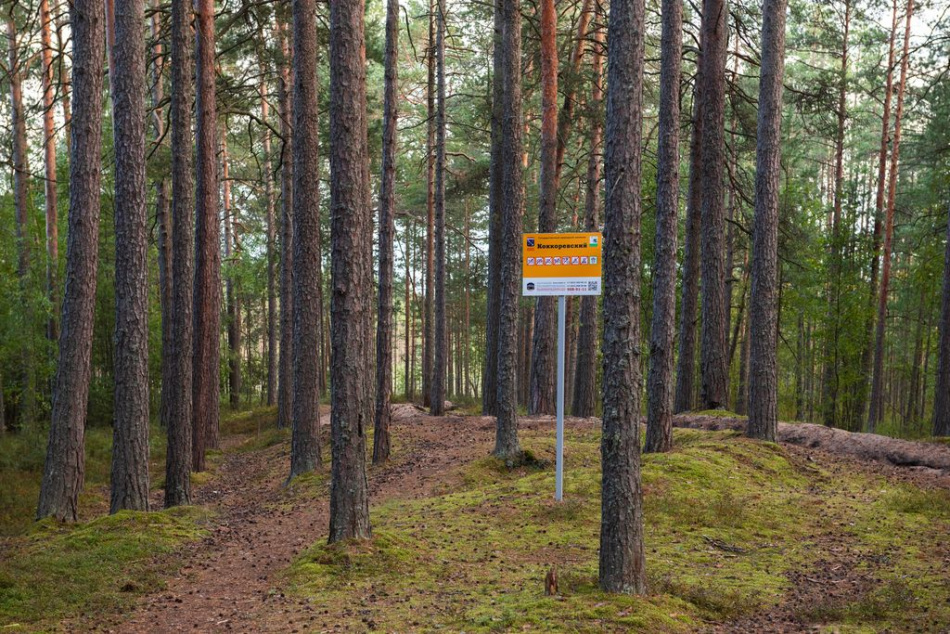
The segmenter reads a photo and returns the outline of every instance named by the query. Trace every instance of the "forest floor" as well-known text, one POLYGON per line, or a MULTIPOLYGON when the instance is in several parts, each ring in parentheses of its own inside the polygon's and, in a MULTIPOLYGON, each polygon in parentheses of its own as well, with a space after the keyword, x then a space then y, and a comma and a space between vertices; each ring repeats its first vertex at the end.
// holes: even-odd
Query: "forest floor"
MULTIPOLYGON (((374 539, 369 543, 327 545, 329 469, 285 483, 289 460, 288 432, 273 429, 273 409, 236 415, 223 424, 221 450, 212 456, 210 470, 195 477, 194 508, 158 513, 124 513, 67 527, 44 522, 0 542, 0 631, 205 632, 525 632, 751 632, 950 631, 950 477, 937 471, 906 469, 796 446, 750 442, 733 431, 676 430, 674 452, 643 458, 649 597, 609 596, 596 590, 599 519, 599 420, 568 419, 564 503, 553 502, 553 419, 544 417, 522 419, 521 442, 538 460, 533 466, 511 471, 488 456, 494 440, 494 420, 475 416, 430 417, 405 404, 395 406, 392 461, 369 471, 374 539), (544 576, 554 566, 559 574, 559 595, 544 596, 544 576)), ((90 500, 108 492, 100 483, 88 495, 90 500)), ((101 507, 87 499, 88 513, 101 515, 101 507)), ((155 506, 161 506, 160 481, 156 481, 155 506)))

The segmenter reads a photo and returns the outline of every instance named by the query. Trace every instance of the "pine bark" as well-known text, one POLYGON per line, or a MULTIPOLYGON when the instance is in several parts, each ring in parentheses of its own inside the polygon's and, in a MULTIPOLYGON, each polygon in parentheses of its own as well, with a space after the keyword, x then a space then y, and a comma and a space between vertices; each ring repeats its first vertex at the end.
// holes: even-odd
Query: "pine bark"
MULTIPOLYGON (((387 0, 385 53, 384 62, 384 88, 381 178, 379 196, 379 225, 378 229, 379 271, 378 314, 376 348, 376 391, 373 450, 373 464, 383 464, 388 460, 390 453, 391 398, 393 381, 392 375, 394 245, 395 235, 395 167, 398 117, 397 84, 398 41, 399 25, 399 0, 387 0)), ((408 278, 405 286, 408 293, 408 278)))
POLYGON ((755 214, 753 223, 750 300, 749 305, 749 369, 748 424, 746 432, 749 437, 774 442, 776 438, 778 390, 777 373, 778 248, 779 194, 781 171, 781 131, 785 44, 786 0, 766 0, 763 6, 758 124, 757 129, 755 214))
POLYGON ((141 32, 145 16, 144 0, 126 0, 118 4, 115 14, 115 71, 111 88, 113 106, 115 169, 115 289, 114 416, 110 514, 126 509, 148 511, 149 475, 148 469, 149 405, 146 168, 145 130, 146 126, 145 98, 146 88, 145 42, 141 32))
POLYGON ((370 538, 369 495, 365 464, 365 431, 371 420, 372 408, 364 382, 370 380, 365 371, 369 342, 372 283, 369 253, 372 222, 368 184, 364 18, 363 0, 337 0, 330 5, 330 129, 332 281, 331 308, 331 430, 332 464, 329 543, 347 539, 365 539, 370 538))
POLYGON ((219 341, 221 294, 221 260, 219 247, 220 235, 218 208, 215 72, 214 0, 195 0, 196 72, 196 187, 196 246, 194 300, 193 407, 193 471, 205 470, 205 452, 218 446, 220 348, 219 341))
MULTIPOLYGON (((556 39, 557 15, 553 0, 541 0, 540 5, 542 107, 538 231, 548 233, 557 231, 557 158, 558 134, 557 82, 558 66, 556 39)), ((556 302, 554 297, 539 297, 536 303, 528 414, 554 414, 556 391, 556 343, 557 329, 556 302)))
POLYGON ((319 405, 319 373, 320 317, 317 296, 319 281, 316 265, 319 252, 319 141, 317 57, 316 0, 293 0, 293 79, 294 83, 293 104, 294 131, 293 214, 294 250, 293 301, 293 410, 290 478, 322 467, 319 439, 320 416, 319 405))
POLYGON ((517 398, 517 358, 519 278, 523 204, 522 159, 523 145, 521 66, 521 23, 520 0, 496 0, 496 10, 499 15, 501 52, 499 58, 501 65, 497 70, 503 78, 500 133, 502 138, 500 147, 501 177, 501 247, 499 255, 499 320, 497 348, 496 421, 496 437, 493 455, 512 464, 521 460, 521 450, 518 439, 517 398))
POLYGON ((500 274, 502 225, 501 220, 503 179, 502 149, 502 109, 504 98, 505 80, 502 74, 502 56, 503 50, 501 12, 497 0, 494 3, 492 98, 489 198, 488 271, 487 275, 486 306, 485 357, 482 378, 482 414, 488 416, 496 415, 498 340, 500 300, 500 274))
POLYGON ((280 276, 280 344, 278 390, 278 428, 286 428, 292 425, 293 381, 293 278, 294 265, 293 254, 293 163, 292 93, 292 86, 290 82, 291 52, 286 32, 281 28, 281 41, 283 57, 279 88, 280 116, 280 127, 283 143, 281 158, 281 222, 280 257, 281 261, 280 276))
POLYGON ((434 317, 434 269, 435 245, 434 240, 435 212, 436 132, 436 37, 437 9, 436 0, 429 0, 429 30, 427 58, 427 198, 426 262, 425 277, 425 299, 423 325, 423 355, 422 368, 423 372, 422 389, 424 406, 430 405, 432 375, 434 360, 434 340, 435 336, 434 317))
POLYGON ((701 398, 704 409, 726 408, 728 404, 728 378, 727 333, 729 321, 729 307, 725 304, 724 179, 725 152, 724 143, 725 75, 727 51, 727 23, 728 9, 726 0, 706 0, 703 9, 703 53, 701 58, 703 83, 700 184, 701 188, 701 243, 702 247, 701 268, 702 291, 701 374, 701 398))
POLYGON ((662 10, 661 59, 657 178, 657 199, 653 291, 653 309, 650 336, 650 353, 647 383, 647 423, 645 452, 664 452, 672 449, 674 337, 675 325, 678 211, 679 203, 679 93, 682 39, 682 0, 664 0, 662 10))
POLYGON ((639 350, 640 328, 640 189, 645 13, 644 0, 615 0, 611 3, 608 27, 608 64, 604 166, 606 187, 604 239, 604 313, 601 459, 602 463, 602 511, 599 560, 599 586, 606 592, 644 594, 646 589, 639 432, 641 384, 639 350))
POLYGON ((240 406, 240 394, 242 387, 241 349, 242 345, 242 323, 240 300, 232 269, 238 258, 235 212, 232 205, 230 174, 230 160, 227 143, 227 125, 221 135, 221 165, 224 235, 224 255, 227 266, 225 278, 225 307, 227 319, 228 371, 228 395, 231 408, 237 410, 240 406))
POLYGON ((446 373, 450 355, 447 328, 446 303, 446 259, 445 204, 446 154, 445 87, 445 6, 442 0, 436 0, 437 23, 436 44, 437 85, 436 134, 435 194, 434 207, 434 274, 434 352, 430 380, 430 413, 435 416, 443 416, 446 392, 446 373))
POLYGON ((192 281, 194 273, 194 226, 191 104, 193 95, 192 74, 193 52, 190 5, 184 0, 173 0, 171 6, 171 140, 172 186, 171 208, 172 216, 172 335, 173 379, 163 391, 163 400, 167 392, 168 403, 165 409, 168 446, 166 462, 165 507, 190 503, 190 469, 192 462, 193 369, 192 358, 194 346, 192 281))
MULTIPOLYGON (((574 416, 589 417, 595 415, 596 370, 598 323, 598 297, 585 295, 581 300, 579 319, 580 323, 577 347, 577 363, 573 395, 572 412, 574 416)), ((600 195, 602 121, 598 113, 592 119, 590 125, 590 141, 585 188, 585 231, 597 231, 600 223, 599 215, 600 195)), ((602 77, 603 44, 604 36, 602 27, 598 26, 593 30, 592 65, 593 81, 590 105, 593 112, 600 113, 603 98, 602 77)), ((597 11, 600 6, 599 0, 596 4, 597 11)))
POLYGON ((909 51, 912 19, 914 8, 914 0, 908 0, 906 12, 903 51, 901 62, 901 72, 896 105, 893 144, 891 152, 887 204, 884 229, 884 241, 882 257, 880 292, 878 296, 878 305, 875 332, 875 341, 868 423, 868 433, 875 433, 877 424, 883 419, 883 358, 885 339, 887 312, 887 305, 891 268, 891 256, 893 245, 894 219, 898 174, 903 108, 909 62, 909 51))
POLYGON ((66 276, 59 345, 59 361, 54 381, 49 441, 37 513, 38 519, 51 516, 62 521, 77 521, 79 493, 84 483, 84 433, 91 368, 91 354, 98 257, 98 236, 100 213, 102 106, 104 46, 104 9, 102 0, 73 0, 71 14, 71 28, 73 43, 73 79, 75 116, 80 123, 72 128, 66 276))

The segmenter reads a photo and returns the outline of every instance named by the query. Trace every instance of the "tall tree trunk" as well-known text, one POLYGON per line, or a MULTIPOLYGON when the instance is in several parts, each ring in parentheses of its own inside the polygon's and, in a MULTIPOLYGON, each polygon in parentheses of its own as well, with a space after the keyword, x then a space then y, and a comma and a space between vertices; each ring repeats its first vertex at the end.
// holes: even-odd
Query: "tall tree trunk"
POLYGON ((829 266, 827 328, 824 365, 823 392, 823 417, 825 425, 834 426, 837 420, 838 382, 838 348, 840 305, 841 230, 840 229, 844 180, 843 165, 844 141, 846 121, 846 106, 850 23, 852 6, 850 0, 845 0, 845 17, 842 47, 837 110, 837 130, 835 144, 834 196, 831 224, 831 239, 829 247, 829 266))
POLYGON ((264 124, 263 131, 264 173, 266 205, 266 249, 267 271, 267 310, 266 325, 267 347, 266 405, 270 406, 275 403, 277 374, 277 303, 276 264, 276 234, 275 197, 271 159, 272 141, 269 123, 270 114, 264 68, 262 68, 262 78, 260 87, 261 99, 261 119, 264 124))
POLYGON ((429 0, 429 33, 427 55, 427 213, 425 288, 425 301, 423 327, 423 406, 430 406, 432 374, 434 361, 434 340, 435 336, 434 317, 434 259, 435 255, 434 230, 435 225, 436 131, 436 37, 437 9, 436 0, 429 0))
POLYGON ((411 356, 414 352, 413 317, 412 298, 410 294, 411 276, 410 270, 411 252, 411 239, 408 220, 404 226, 405 239, 404 262, 404 302, 405 330, 404 335, 405 339, 404 352, 404 393, 406 401, 412 401, 413 397, 412 388, 412 371, 411 356))
POLYGON ((365 238, 373 230, 368 183, 364 18, 364 2, 360 0, 337 0, 330 5, 330 130, 332 278, 331 314, 331 427, 332 463, 329 542, 370 538, 369 495, 365 464, 365 431, 371 420, 372 408, 364 382, 370 380, 366 373, 372 276, 367 254, 372 244, 365 238))
POLYGON ((574 49, 571 56, 570 69, 563 86, 564 99, 558 115, 556 136, 557 140, 557 146, 555 164, 555 193, 560 189, 560 179, 563 167, 567 144, 574 121, 577 88, 580 82, 580 76, 581 66, 586 48, 588 31, 591 21, 594 17, 594 0, 582 0, 577 26, 574 49))
POLYGON ((6 18, 8 50, 8 79, 10 86, 10 112, 13 141, 12 146, 12 156, 14 183, 15 228, 17 251, 17 273, 19 278, 22 325, 24 331, 23 346, 21 350, 22 378, 19 412, 21 428, 31 427, 36 417, 36 370, 33 345, 33 306, 31 274, 33 240, 31 234, 29 180, 30 176, 28 143, 21 82, 23 67, 18 44, 18 36, 15 20, 15 4, 10 4, 6 18))
POLYGON ((283 146, 281 157, 281 224, 280 255, 281 261, 280 278, 281 294, 279 374, 278 379, 278 428, 288 428, 292 422, 293 366, 293 235, 293 162, 292 93, 292 87, 290 82, 291 52, 286 30, 281 28, 281 38, 283 58, 279 88, 281 131, 283 146))
POLYGON ((58 324, 56 314, 58 307, 58 223, 56 157, 56 142, 54 118, 54 73, 51 42, 52 22, 49 6, 49 0, 41 0, 40 4, 42 77, 45 181, 46 235, 46 288, 48 302, 52 308, 47 326, 47 336, 52 342, 58 339, 58 324))
POLYGON ((883 358, 887 311, 887 300, 890 279, 895 207, 904 98, 907 80, 912 17, 914 9, 914 0, 908 0, 906 12, 903 50, 895 116, 893 146, 891 153, 887 204, 885 220, 880 293, 878 299, 874 354, 868 423, 868 433, 874 433, 877 425, 883 418, 883 358))
MULTIPOLYGON (((598 329, 598 297, 584 295, 581 299, 577 362, 572 408, 573 416, 589 417, 595 414, 596 370, 596 349, 598 329)), ((585 189, 585 231, 595 231, 599 228, 600 180, 600 159, 602 132, 602 125, 599 115, 591 119, 590 142, 585 189)), ((593 32, 592 61, 593 84, 590 101, 591 110, 598 113, 602 105, 603 95, 602 83, 603 29, 598 25, 593 32)), ((600 10, 600 0, 596 4, 596 12, 600 10)))
POLYGON ((643 0, 614 0, 611 4, 608 30, 608 65, 604 167, 606 185, 604 239, 604 260, 603 413, 601 449, 602 471, 602 514, 600 535, 599 584, 603 591, 642 594, 646 592, 639 431, 641 379, 639 354, 640 322, 640 191, 645 9, 643 0))
MULTIPOLYGON (((890 118, 893 89, 893 80, 895 57, 895 43, 898 26, 898 1, 894 0, 892 8, 892 19, 888 50, 888 63, 886 71, 885 90, 882 114, 882 127, 880 148, 878 156, 878 162, 872 239, 870 274, 870 290, 868 297, 867 316, 861 363, 861 375, 858 384, 858 401, 855 414, 859 417, 863 415, 868 393, 868 377, 871 373, 872 353, 872 340, 874 329, 874 318, 877 298, 880 261, 881 238, 885 200, 885 192, 887 172, 888 147, 890 139, 890 118)), ((851 426, 856 431, 859 427, 859 423, 851 426)))
POLYGON ((654 254, 655 266, 653 281, 653 310, 650 335, 650 353, 647 383, 647 424, 645 452, 664 452, 672 449, 673 382, 677 236, 679 200, 679 91, 681 67, 682 32, 682 0, 664 0, 662 8, 661 61, 658 148, 656 229, 654 254))
POLYGON ((749 308, 749 371, 750 379, 747 436, 775 442, 777 429, 778 380, 777 374, 778 304, 778 250, 779 192, 781 173, 781 131, 785 44, 786 0, 766 0, 763 7, 759 102, 756 160, 756 197, 752 240, 751 285, 749 308))
MULTIPOLYGON (((172 218, 170 214, 167 179, 163 175, 154 179, 155 202, 161 319, 161 399, 159 415, 160 424, 165 427, 168 421, 169 398, 167 392, 175 381, 174 339, 172 322, 174 286, 172 276, 173 257, 172 246, 172 218)), ((152 49, 152 128, 155 144, 164 144, 165 122, 163 111, 164 92, 163 83, 164 52, 160 34, 160 14, 157 10, 159 0, 152 0, 151 34, 154 42, 152 49)))
MULTIPOLYGON (((558 137, 557 81, 558 67, 556 37, 557 16, 554 0, 541 0, 540 4, 542 109, 538 231, 549 233, 557 230, 557 155, 558 137)), ((536 305, 528 414, 553 414, 555 409, 556 341, 557 332, 556 303, 554 297, 538 297, 536 305)))
POLYGON ((185 0, 171 0, 171 139, 172 185, 171 209, 172 213, 172 276, 173 290, 171 319, 173 368, 172 381, 166 390, 163 386, 163 400, 168 395, 165 410, 168 439, 165 485, 165 507, 190 503, 190 468, 192 463, 193 367, 193 302, 192 283, 194 272, 194 220, 192 166, 192 58, 191 7, 185 0))
POLYGON ((102 0, 73 0, 71 26, 73 45, 73 75, 75 116, 84 124, 73 128, 70 186, 65 294, 62 309, 59 361, 54 382, 49 440, 37 514, 38 519, 51 516, 63 521, 77 521, 78 494, 84 483, 84 434, 91 367, 91 355, 98 260, 98 236, 100 209, 102 107, 104 45, 104 9, 102 0))
POLYGON ((725 74, 727 51, 727 21, 728 9, 726 0, 705 0, 703 12, 703 53, 701 58, 703 82, 701 152, 701 235, 702 253, 701 268, 702 290, 701 398, 704 409, 726 408, 728 397, 727 332, 729 320, 728 307, 725 303, 723 168, 725 164, 724 142, 725 74))
POLYGON ((110 514, 126 509, 149 510, 149 470, 148 290, 146 180, 145 42, 142 32, 145 14, 145 0, 127 0, 120 3, 115 14, 114 82, 110 86, 113 104, 115 166, 115 294, 114 413, 110 514))
POLYGON ((524 194, 523 187, 522 144, 521 25, 520 0, 496 0, 500 33, 501 52, 497 60, 502 65, 495 71, 501 74, 504 84, 502 100, 500 132, 502 139, 500 146, 501 179, 500 206, 502 231, 499 255, 499 322, 497 342, 496 427, 494 455, 512 464, 521 460, 522 453, 518 439, 516 349, 518 322, 519 275, 524 194))
POLYGON ((693 95, 692 126, 690 145, 690 168, 686 206, 686 224, 685 228, 682 282, 675 395, 674 400, 674 413, 684 412, 693 408, 694 400, 696 339, 698 308, 701 248, 700 230, 701 226, 701 202, 702 131, 704 111, 703 100, 704 83, 703 74, 703 60, 705 53, 703 46, 704 28, 700 25, 700 44, 693 95))
POLYGON ((238 259, 236 245, 238 241, 236 233, 237 229, 233 217, 234 211, 232 207, 230 175, 230 160, 227 144, 227 125, 221 135, 221 146, 224 236, 224 253, 227 266, 225 281, 225 299, 227 319, 228 366, 228 389, 230 406, 233 410, 240 408, 240 395, 242 384, 241 359, 242 335, 241 310, 239 294, 236 290, 232 269, 238 259))
POLYGON ((948 215, 942 294, 941 313, 939 325, 939 334, 937 350, 937 364, 934 391, 933 436, 950 436, 950 209, 948 215))
POLYGON ((316 268, 319 251, 319 129, 317 59, 316 0, 293 0, 293 110, 294 124, 293 163, 293 263, 293 410, 290 479, 323 466, 320 451, 319 371, 320 319, 316 290, 320 283, 316 268))
POLYGON ((398 118, 397 85, 398 40, 399 26, 399 0, 387 0, 385 57, 384 100, 381 177, 379 195, 379 226, 378 230, 379 268, 378 316, 376 346, 376 389, 373 464, 383 464, 388 460, 390 453, 390 434, 392 378, 393 304, 395 209, 395 166, 398 118))
POLYGON ((502 125, 505 79, 502 74, 503 64, 502 56, 503 52, 501 13, 497 0, 495 0, 494 16, 491 133, 491 156, 489 190, 488 265, 486 301, 485 359, 482 380, 482 415, 496 415, 497 372, 498 350, 497 338, 499 329, 501 242, 502 231, 501 220, 503 179, 502 148, 502 125))
POLYGON ((220 319, 221 291, 220 231, 218 209, 215 72, 214 0, 195 0, 196 71, 196 101, 196 249, 194 298, 193 407, 193 471, 205 470, 205 451, 218 446, 219 399, 220 319))
POLYGON ((66 69, 66 37, 63 32, 69 21, 69 10, 63 10, 58 0, 53 0, 52 11, 57 16, 56 23, 56 35, 57 49, 59 53, 57 63, 57 74, 59 87, 61 95, 61 103, 64 125, 64 134, 66 141, 67 153, 71 158, 71 114, 72 110, 70 99, 71 84, 69 74, 66 69))
POLYGON ((446 245, 445 222, 446 134, 445 109, 445 64, 444 60, 445 46, 445 6, 442 0, 436 0, 437 25, 436 44, 437 78, 436 141, 434 243, 435 286, 434 291, 434 363, 431 367, 430 386, 430 413, 438 417, 444 414, 444 406, 446 391, 446 372, 449 359, 446 307, 446 245))

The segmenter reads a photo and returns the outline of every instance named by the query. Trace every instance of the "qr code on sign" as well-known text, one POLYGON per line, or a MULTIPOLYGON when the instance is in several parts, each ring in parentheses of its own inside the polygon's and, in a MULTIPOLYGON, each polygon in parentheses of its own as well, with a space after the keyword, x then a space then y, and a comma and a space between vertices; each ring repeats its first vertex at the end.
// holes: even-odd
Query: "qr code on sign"
POLYGON ((587 286, 589 291, 594 291, 598 290, 598 282, 596 281, 588 281, 587 286))

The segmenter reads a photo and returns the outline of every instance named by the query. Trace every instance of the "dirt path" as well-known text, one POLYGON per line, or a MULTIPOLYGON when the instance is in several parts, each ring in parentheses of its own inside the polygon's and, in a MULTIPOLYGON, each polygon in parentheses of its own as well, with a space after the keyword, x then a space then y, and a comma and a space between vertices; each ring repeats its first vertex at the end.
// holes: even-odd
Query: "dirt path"
MULTIPOLYGON (((231 437, 225 447, 225 459, 208 485, 197 488, 196 501, 218 511, 211 536, 186 551, 183 565, 162 592, 146 596, 132 613, 98 625, 98 631, 121 632, 303 632, 319 607, 281 594, 279 573, 307 546, 327 536, 328 500, 326 484, 317 484, 320 493, 311 500, 294 495, 282 487, 290 461, 286 443, 259 451, 229 451, 248 437, 231 437)), ((392 429, 402 455, 384 469, 370 469, 369 479, 373 505, 392 499, 430 495, 435 487, 449 485, 459 465, 489 453, 495 429, 490 419, 453 417, 435 418, 414 414, 412 418, 397 415, 392 429)))

